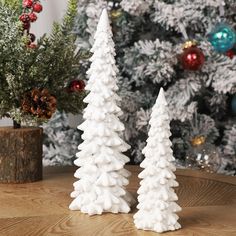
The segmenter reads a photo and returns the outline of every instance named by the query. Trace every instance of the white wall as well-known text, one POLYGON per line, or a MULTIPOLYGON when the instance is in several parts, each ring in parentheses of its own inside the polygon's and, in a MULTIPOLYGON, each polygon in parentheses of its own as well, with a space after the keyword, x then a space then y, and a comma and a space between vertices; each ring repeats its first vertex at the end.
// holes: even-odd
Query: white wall
POLYGON ((11 119, 3 118, 5 119, 0 119, 0 126, 12 126, 12 120, 11 119))
MULTIPOLYGON (((52 25, 54 21, 60 21, 60 20, 63 16, 65 12, 68 0, 42 0, 41 2, 43 6, 43 11, 39 14, 38 15, 38 20, 34 23, 32 24, 31 31, 33 33, 38 37, 39 37, 46 33, 50 33, 51 31, 52 25)), ((0 121, 0 126, 5 126, 12 125, 12 121, 9 119, 3 119, 1 120, 0 121)))
POLYGON ((52 25, 54 21, 60 21, 64 14, 65 13, 68 0, 42 0, 41 2, 43 6, 43 11, 39 14, 38 15, 38 20, 34 23, 32 24, 31 31, 34 32, 37 37, 41 36, 45 33, 47 33, 51 32, 52 25))

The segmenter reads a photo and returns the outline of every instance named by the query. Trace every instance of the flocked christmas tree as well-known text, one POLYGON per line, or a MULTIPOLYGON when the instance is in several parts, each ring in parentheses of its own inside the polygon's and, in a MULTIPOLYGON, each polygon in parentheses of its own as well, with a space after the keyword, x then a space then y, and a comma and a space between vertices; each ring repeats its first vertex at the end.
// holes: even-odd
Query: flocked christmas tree
POLYGON ((156 102, 152 110, 151 118, 149 123, 150 125, 150 129, 148 135, 147 144, 143 151, 145 158, 140 166, 145 169, 139 174, 139 178, 143 179, 140 184, 141 185, 138 191, 138 199, 139 203, 137 207, 139 210, 134 216, 134 220, 135 224, 138 229, 151 230, 158 232, 161 232, 178 229, 182 226, 177 222, 178 218, 175 212, 182 210, 175 202, 178 198, 172 187, 175 187, 179 185, 175 180, 174 172, 176 169, 172 162, 174 161, 173 152, 171 148, 172 143, 169 138, 171 134, 169 124, 170 120, 168 112, 167 103, 165 98, 163 89, 161 88, 156 102))
POLYGON ((120 121, 118 117, 122 114, 121 109, 117 106, 117 102, 121 99, 115 94, 118 89, 116 82, 117 69, 114 57, 115 55, 114 44, 112 40, 112 34, 107 13, 108 12, 104 9, 100 18, 95 36, 95 42, 91 50, 94 54, 91 58, 92 63, 90 68, 87 72, 89 79, 86 89, 90 92, 83 101, 88 104, 83 115, 85 120, 78 128, 84 132, 81 138, 85 141, 78 146, 80 151, 77 154, 78 159, 75 160, 75 164, 80 167, 75 173, 75 177, 80 179, 74 185, 74 190, 71 195, 74 199, 70 206, 70 210, 79 210, 90 215, 97 214, 104 212, 110 212, 115 213, 122 212, 126 213, 130 211, 131 198, 124 186, 128 184, 128 178, 130 174, 124 167, 124 164, 128 162, 129 158, 123 154, 130 146, 124 142, 119 135, 124 129, 124 125, 120 121))
MULTIPOLYGON (((224 136, 232 127, 234 123, 236 108, 231 106, 232 100, 236 91, 236 66, 235 47, 225 53, 218 53, 208 40, 208 34, 213 31, 220 20, 228 24, 225 29, 235 28, 235 14, 236 4, 235 0, 197 0, 191 1, 185 0, 96 0, 87 1, 79 0, 78 14, 75 31, 78 35, 77 44, 85 50, 89 49, 92 44, 96 26, 102 7, 108 6, 112 21, 113 32, 117 55, 116 59, 120 73, 118 77, 121 97, 123 102, 122 107, 124 114, 122 118, 126 125, 125 138, 132 147, 132 159, 136 164, 144 159, 141 151, 144 147, 147 134, 147 125, 150 114, 150 109, 153 105, 158 91, 161 86, 165 89, 167 96, 167 101, 170 109, 173 150, 178 163, 185 165, 186 157, 196 148, 192 144, 203 140, 201 150, 204 146, 210 147, 222 160, 221 171, 227 166, 227 170, 235 170, 235 163, 233 159, 236 153, 227 157, 218 151, 217 147, 224 151, 229 148, 234 149, 232 145, 234 138, 233 133, 228 133, 228 146, 224 145, 224 136), (201 67, 196 66, 196 71, 186 69, 186 65, 179 59, 183 52, 182 46, 186 39, 182 33, 184 27, 190 39, 198 41, 197 48, 202 50, 206 61, 200 60, 201 67), (224 15, 220 9, 224 5, 224 15)), ((88 64, 83 61, 83 67, 87 68, 88 64)), ((198 54, 200 50, 193 48, 198 54)), ((199 153, 195 153, 195 160, 199 153)))
POLYGON ((69 119, 68 115, 64 112, 58 112, 57 110, 49 122, 45 123, 42 127, 44 131, 43 148, 43 165, 48 166, 63 165, 65 166, 72 165, 75 158, 75 153, 77 149, 78 145, 81 141, 81 131, 77 130, 69 126, 69 119))

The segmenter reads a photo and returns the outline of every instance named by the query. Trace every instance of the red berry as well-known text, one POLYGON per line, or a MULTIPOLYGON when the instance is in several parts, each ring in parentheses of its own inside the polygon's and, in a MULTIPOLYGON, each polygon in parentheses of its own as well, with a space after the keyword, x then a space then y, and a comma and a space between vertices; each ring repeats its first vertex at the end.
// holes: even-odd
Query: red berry
POLYGON ((39 3, 35 3, 33 6, 33 11, 39 13, 43 10, 43 8, 41 4, 39 3))
POLYGON ((23 25, 23 29, 25 30, 29 30, 30 28, 30 22, 24 22, 23 25))
POLYGON ((29 14, 29 17, 31 22, 35 22, 37 19, 37 15, 36 14, 32 12, 32 13, 29 14))
POLYGON ((31 21, 30 20, 30 18, 28 14, 24 13, 20 15, 22 16, 19 17, 19 20, 23 22, 23 23, 31 21))
POLYGON ((31 42, 34 42, 36 38, 36 36, 34 34, 30 33, 29 36, 31 42))
POLYGON ((23 0, 23 7, 26 8, 31 8, 33 4, 33 0, 23 0))
POLYGON ((83 91, 85 87, 85 82, 82 80, 74 80, 70 83, 69 88, 71 92, 83 91))

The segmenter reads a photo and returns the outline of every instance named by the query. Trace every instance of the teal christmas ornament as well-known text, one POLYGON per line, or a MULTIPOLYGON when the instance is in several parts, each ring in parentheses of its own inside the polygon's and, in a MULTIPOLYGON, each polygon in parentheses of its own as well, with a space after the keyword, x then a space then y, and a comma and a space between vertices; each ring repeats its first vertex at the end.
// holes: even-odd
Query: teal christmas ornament
POLYGON ((229 50, 233 48, 235 43, 236 43, 236 35, 235 31, 232 27, 225 23, 221 23, 217 25, 216 26, 213 30, 208 36, 208 39, 209 41, 217 52, 221 53, 225 53, 229 50))

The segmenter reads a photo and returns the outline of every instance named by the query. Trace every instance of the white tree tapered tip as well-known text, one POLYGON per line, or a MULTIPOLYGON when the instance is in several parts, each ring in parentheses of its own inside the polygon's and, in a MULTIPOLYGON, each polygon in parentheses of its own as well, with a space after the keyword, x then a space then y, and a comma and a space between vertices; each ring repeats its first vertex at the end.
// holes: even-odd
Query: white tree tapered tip
POLYGON ((108 9, 104 8, 100 17, 99 22, 97 27, 97 31, 101 32, 102 31, 107 31, 110 27, 109 19, 108 15, 107 10, 108 9))
POLYGON ((108 19, 108 15, 107 10, 105 7, 103 10, 100 18, 108 19))
POLYGON ((165 98, 164 89, 161 87, 159 91, 158 98, 161 99, 165 98))
POLYGON ((166 100, 165 95, 164 89, 161 87, 158 95, 157 102, 163 104, 167 104, 166 100))

